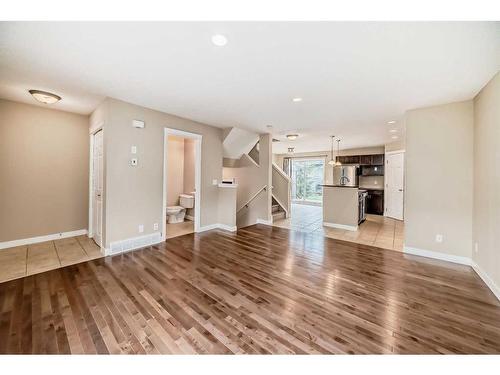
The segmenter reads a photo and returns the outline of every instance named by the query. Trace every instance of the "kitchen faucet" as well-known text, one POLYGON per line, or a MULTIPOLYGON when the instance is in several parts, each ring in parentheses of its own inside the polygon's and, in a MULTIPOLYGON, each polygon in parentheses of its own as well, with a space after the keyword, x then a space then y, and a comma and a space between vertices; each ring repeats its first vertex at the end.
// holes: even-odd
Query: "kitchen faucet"
POLYGON ((345 185, 346 181, 345 183, 344 179, 348 181, 346 182, 349 183, 350 181, 348 177, 346 176, 342 176, 340 179, 340 185, 345 185))

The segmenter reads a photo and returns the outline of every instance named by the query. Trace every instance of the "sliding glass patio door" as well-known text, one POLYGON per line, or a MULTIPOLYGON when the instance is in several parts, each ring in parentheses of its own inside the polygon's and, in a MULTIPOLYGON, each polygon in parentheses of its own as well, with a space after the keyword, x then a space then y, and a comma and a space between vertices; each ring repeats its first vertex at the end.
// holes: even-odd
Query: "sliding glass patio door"
POLYGON ((292 202, 297 203, 322 205, 322 186, 324 179, 324 169, 325 159, 299 159, 292 159, 292 174, 291 178, 292 182, 292 202))

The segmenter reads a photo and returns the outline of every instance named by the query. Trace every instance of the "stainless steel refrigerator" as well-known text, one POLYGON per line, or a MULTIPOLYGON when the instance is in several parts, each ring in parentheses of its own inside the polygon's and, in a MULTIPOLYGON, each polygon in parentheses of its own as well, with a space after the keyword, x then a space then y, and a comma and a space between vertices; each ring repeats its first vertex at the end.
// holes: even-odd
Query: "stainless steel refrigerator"
POLYGON ((358 170, 358 166, 350 165, 343 166, 333 166, 333 185, 337 186, 356 187, 358 186, 359 182, 358 170))

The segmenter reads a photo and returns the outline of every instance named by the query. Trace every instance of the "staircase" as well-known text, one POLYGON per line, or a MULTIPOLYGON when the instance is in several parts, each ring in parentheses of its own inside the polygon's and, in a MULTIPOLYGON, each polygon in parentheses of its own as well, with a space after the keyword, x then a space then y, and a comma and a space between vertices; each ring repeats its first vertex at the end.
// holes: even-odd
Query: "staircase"
POLYGON ((272 200, 272 210, 273 222, 287 218, 286 217, 286 213, 284 210, 274 198, 272 200))

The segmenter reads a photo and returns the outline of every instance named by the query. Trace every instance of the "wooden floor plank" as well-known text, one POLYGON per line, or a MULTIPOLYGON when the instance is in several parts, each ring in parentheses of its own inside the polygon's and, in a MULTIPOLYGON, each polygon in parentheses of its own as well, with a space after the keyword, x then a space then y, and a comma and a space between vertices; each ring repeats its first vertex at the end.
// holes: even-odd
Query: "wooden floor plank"
POLYGON ((256 225, 232 233, 218 230, 172 238, 161 244, 131 252, 72 265, 0 284, 0 353, 101 353, 182 354, 275 353, 279 354, 404 353, 500 353, 500 303, 470 267, 403 254, 389 250, 327 238, 317 233, 294 232, 284 228, 256 225))

